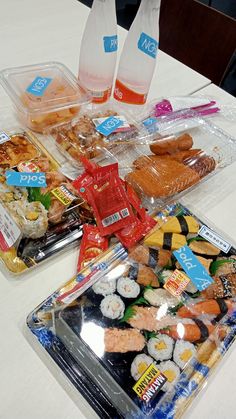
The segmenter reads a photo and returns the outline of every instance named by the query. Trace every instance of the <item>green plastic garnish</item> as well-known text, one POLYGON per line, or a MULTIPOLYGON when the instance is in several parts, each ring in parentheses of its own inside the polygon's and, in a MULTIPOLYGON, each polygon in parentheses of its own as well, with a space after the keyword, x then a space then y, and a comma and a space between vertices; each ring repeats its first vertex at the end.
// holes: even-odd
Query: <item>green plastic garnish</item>
POLYGON ((213 261, 210 266, 210 271, 211 275, 215 275, 219 267, 225 264, 226 263, 231 263, 236 262, 236 260, 234 259, 222 259, 224 260, 213 261))
POLYGON ((145 340, 148 340, 152 338, 156 338, 157 337, 157 333, 156 332, 152 332, 144 331, 144 334, 145 340))
POLYGON ((46 208, 44 209, 49 210, 51 203, 51 198, 50 193, 42 194, 40 190, 40 188, 30 187, 27 188, 28 194, 28 201, 31 202, 41 202, 41 204, 46 208))
POLYGON ((187 241, 188 246, 191 242, 196 241, 207 241, 203 238, 198 236, 191 238, 187 240, 187 241))
POLYGON ((126 322, 136 314, 136 311, 134 307, 136 305, 150 305, 148 301, 143 297, 141 297, 136 300, 129 306, 126 309, 124 315, 121 319, 120 322, 126 322))
POLYGON ((172 314, 175 314, 183 305, 184 307, 184 303, 182 302, 179 303, 179 304, 173 307, 169 307, 168 311, 172 314))

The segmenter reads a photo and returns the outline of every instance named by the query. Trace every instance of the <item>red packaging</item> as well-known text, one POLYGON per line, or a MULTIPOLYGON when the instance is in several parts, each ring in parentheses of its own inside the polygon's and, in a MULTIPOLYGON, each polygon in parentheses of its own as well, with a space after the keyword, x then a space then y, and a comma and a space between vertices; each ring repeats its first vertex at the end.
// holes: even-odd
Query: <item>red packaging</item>
POLYGON ((118 175, 118 164, 116 163, 111 165, 100 167, 94 170, 93 175, 93 184, 89 184, 87 188, 87 195, 89 204, 92 206, 96 219, 99 230, 102 236, 109 235, 134 222, 135 218, 125 190, 121 180, 118 175))
POLYGON ((86 173, 83 173, 83 174, 76 178, 72 183, 73 186, 77 191, 80 196, 87 201, 88 201, 87 192, 87 187, 88 185, 93 183, 93 179, 91 175, 86 173))
POLYGON ((88 224, 83 225, 83 235, 80 248, 80 252, 78 262, 78 273, 82 269, 92 260, 98 256, 103 252, 108 249, 109 242, 107 238, 101 236, 98 227, 88 224))
POLYGON ((143 208, 140 200, 136 193, 130 185, 127 185, 127 195, 130 203, 137 213, 135 217, 135 221, 131 224, 128 225, 121 230, 115 233, 116 236, 123 245, 127 248, 129 248, 133 246, 140 240, 156 225, 156 221, 151 217, 147 214, 145 208, 143 208))

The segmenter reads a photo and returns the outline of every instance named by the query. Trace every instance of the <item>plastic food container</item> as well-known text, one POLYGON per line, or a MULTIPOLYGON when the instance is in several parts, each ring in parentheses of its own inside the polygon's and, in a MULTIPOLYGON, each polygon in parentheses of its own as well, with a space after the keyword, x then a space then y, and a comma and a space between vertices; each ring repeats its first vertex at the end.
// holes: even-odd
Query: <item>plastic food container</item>
POLYGON ((17 275, 49 258, 73 244, 77 244, 82 235, 82 228, 83 222, 94 220, 88 207, 79 196, 71 184, 71 180, 60 172, 60 165, 45 148, 34 134, 19 127, 9 127, 0 131, 0 259, 6 272, 17 275))
POLYGON ((33 65, 6 69, 1 72, 1 82, 14 104, 18 117, 22 123, 34 131, 41 132, 46 128, 53 125, 70 120, 78 114, 82 105, 90 102, 90 94, 80 85, 75 77, 67 67, 57 61, 33 65))
POLYGON ((119 149, 121 145, 126 145, 136 141, 136 138, 148 135, 145 128, 134 119, 133 116, 119 106, 109 102, 110 103, 97 107, 84 107, 81 111, 80 117, 74 118, 70 123, 61 124, 47 131, 54 139, 57 147, 68 160, 76 167, 81 167, 80 157, 84 157, 99 162, 106 154, 106 149, 112 153, 119 149))
POLYGON ((236 291, 236 249, 206 221, 201 219, 179 204, 173 204, 156 215, 159 225, 146 238, 128 252, 118 244, 86 268, 47 299, 28 316, 27 323, 32 332, 55 362, 101 417, 134 418, 178 418, 182 416, 200 390, 204 389, 211 373, 220 362, 236 337, 236 315, 234 303, 236 291))

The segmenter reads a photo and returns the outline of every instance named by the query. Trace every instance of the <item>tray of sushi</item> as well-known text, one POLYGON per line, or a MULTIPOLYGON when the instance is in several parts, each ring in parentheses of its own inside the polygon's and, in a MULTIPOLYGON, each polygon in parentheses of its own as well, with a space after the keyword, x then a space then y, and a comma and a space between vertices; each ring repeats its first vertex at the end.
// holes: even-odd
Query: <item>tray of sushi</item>
POLYGON ((14 274, 19 274, 45 260, 71 244, 78 242, 82 235, 82 228, 83 222, 93 220, 90 209, 78 195, 70 180, 60 172, 60 164, 52 156, 34 134, 28 130, 18 127, 2 130, 0 136, 0 224, 1 228, 0 239, 0 258, 7 271, 14 274))
POLYGON ((143 241, 128 250, 117 244, 101 257, 92 262, 90 266, 58 290, 28 316, 27 323, 31 331, 72 382, 102 418, 114 417, 121 418, 176 418, 182 415, 204 385, 215 366, 220 362, 236 336, 236 249, 202 217, 198 217, 180 204, 173 204, 158 212, 155 218, 158 224, 143 241), (75 284, 87 275, 85 286, 76 289, 75 284))

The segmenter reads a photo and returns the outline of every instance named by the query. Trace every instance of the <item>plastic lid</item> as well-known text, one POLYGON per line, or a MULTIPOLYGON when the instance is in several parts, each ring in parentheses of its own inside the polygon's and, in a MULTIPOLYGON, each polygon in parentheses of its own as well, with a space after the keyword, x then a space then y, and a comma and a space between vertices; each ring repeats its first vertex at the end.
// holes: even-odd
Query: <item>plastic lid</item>
POLYGON ((49 62, 45 63, 6 69, 1 72, 1 82, 9 95, 18 108, 24 108, 31 112, 35 112, 47 110, 56 110, 68 107, 68 105, 81 105, 90 102, 91 96, 80 84, 71 71, 65 66, 58 62, 49 62))

